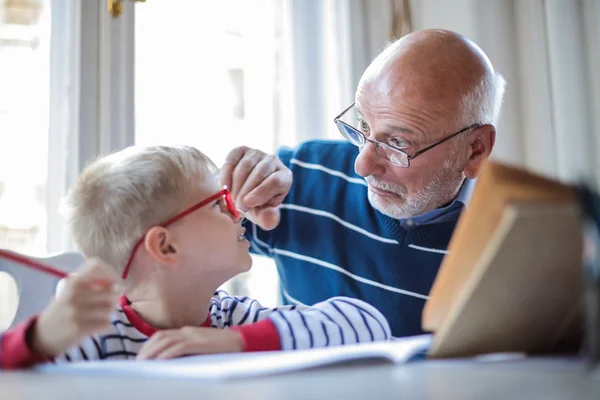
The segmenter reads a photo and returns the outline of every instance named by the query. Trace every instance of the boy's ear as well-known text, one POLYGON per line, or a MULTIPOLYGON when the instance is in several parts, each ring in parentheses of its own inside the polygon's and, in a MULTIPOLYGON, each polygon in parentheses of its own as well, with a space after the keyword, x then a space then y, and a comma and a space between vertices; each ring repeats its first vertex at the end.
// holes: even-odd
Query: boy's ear
POLYGON ((144 246, 148 253, 157 261, 164 264, 173 264, 177 261, 178 255, 177 247, 172 240, 172 237, 168 229, 160 226, 151 227, 146 234, 144 242, 144 246))

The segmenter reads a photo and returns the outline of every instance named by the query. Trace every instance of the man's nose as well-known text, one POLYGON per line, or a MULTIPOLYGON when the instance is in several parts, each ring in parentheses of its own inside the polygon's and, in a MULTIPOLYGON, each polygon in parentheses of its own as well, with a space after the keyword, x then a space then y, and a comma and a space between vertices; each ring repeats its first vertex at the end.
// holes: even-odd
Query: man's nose
POLYGON ((355 161, 355 171, 359 176, 365 177, 373 175, 377 176, 382 175, 385 171, 385 161, 377 152, 373 143, 367 140, 365 144, 361 149, 355 161))

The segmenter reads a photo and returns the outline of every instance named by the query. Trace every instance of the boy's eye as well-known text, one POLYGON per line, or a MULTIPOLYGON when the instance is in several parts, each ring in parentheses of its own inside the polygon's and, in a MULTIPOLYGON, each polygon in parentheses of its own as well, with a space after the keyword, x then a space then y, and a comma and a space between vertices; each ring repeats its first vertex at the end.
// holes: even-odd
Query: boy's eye
POLYGON ((224 199, 224 198, 221 197, 221 198, 215 201, 214 206, 219 208, 221 212, 226 213, 228 212, 227 209, 226 203, 224 199))

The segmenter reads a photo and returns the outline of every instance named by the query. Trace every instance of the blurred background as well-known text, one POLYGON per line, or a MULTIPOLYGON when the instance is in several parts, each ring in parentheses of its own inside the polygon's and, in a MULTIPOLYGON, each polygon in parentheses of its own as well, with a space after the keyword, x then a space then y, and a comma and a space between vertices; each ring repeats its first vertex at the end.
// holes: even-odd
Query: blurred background
MULTIPOLYGON (((75 249, 57 213, 58 202, 89 159, 134 144, 189 144, 198 147, 220 165, 231 147, 244 144, 270 153, 282 145, 291 146, 311 138, 339 139, 332 118, 353 102, 355 87, 364 69, 386 43, 419 28, 446 28, 462 33, 476 42, 487 54, 508 85, 493 158, 572 183, 582 178, 600 183, 600 0, 253 0, 169 0, 123 1, 121 15, 112 15, 106 0, 0 0, 0 246, 36 256, 75 249)), ((252 271, 226 284, 234 293, 250 295, 273 307, 280 301, 275 268, 269 259, 257 257, 252 271)), ((0 331, 10 324, 16 307, 16 286, 9 276, 0 273, 0 331)))

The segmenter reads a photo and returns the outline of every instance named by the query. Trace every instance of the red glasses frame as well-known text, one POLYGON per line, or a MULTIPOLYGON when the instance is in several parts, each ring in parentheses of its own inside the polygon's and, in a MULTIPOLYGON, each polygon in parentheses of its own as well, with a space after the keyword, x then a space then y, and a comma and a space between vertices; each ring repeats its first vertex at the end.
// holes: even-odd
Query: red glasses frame
MULTIPOLYGON (((236 207, 228 188, 225 185, 222 190, 215 194, 193 205, 164 222, 160 223, 159 226, 166 227, 176 222, 195 211, 211 202, 223 197, 225 201, 228 212, 237 220, 241 217, 236 207)), ((126 264, 122 275, 122 279, 126 279, 130 270, 132 262, 138 248, 144 241, 146 234, 142 238, 137 241, 126 264)))

